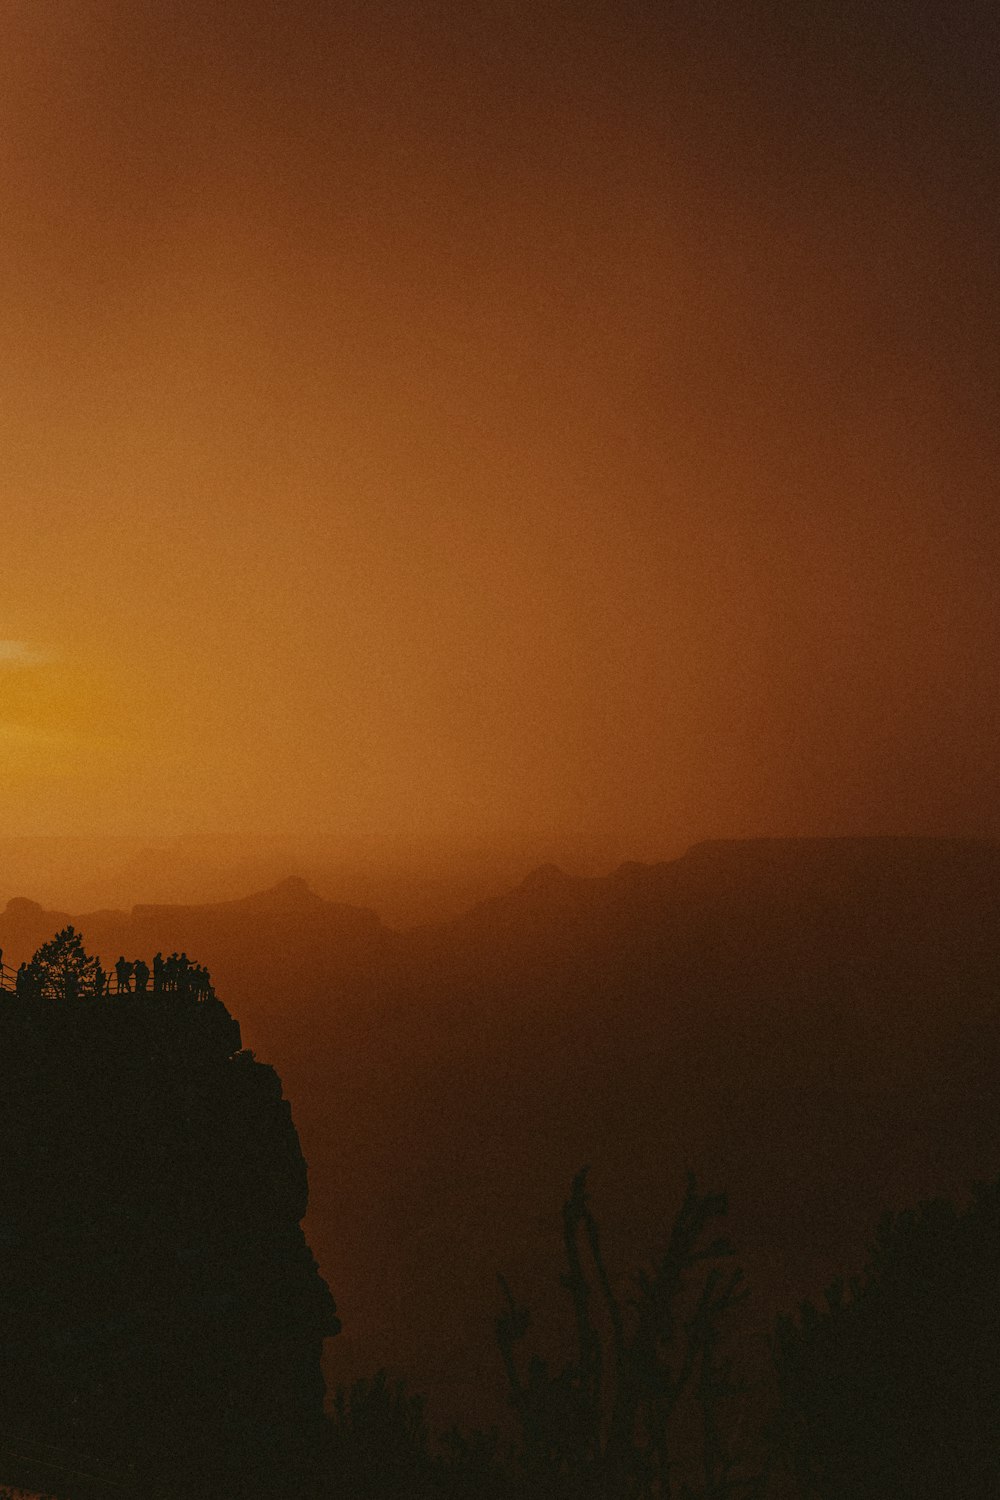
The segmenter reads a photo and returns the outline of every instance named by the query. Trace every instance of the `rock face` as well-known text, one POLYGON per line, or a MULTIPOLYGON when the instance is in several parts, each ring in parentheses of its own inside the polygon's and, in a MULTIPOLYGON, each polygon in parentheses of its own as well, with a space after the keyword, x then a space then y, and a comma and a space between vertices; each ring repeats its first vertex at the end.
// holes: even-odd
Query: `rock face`
POLYGON ((340 1328, 331 1297, 299 1227, 307 1202, 306 1167, 278 1075, 240 1048, 239 1027, 220 1003, 167 994, 64 1001, 18 999, 0 994, 0 1446, 33 1445, 117 1475, 139 1493, 243 1496, 299 1492, 323 1423, 322 1341, 340 1328))

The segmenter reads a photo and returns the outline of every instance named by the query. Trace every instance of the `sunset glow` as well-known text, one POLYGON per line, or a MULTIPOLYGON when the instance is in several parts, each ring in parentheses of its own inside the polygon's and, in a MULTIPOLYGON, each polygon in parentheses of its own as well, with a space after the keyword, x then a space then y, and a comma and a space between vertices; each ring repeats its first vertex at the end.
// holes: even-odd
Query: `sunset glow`
POLYGON ((3 615, 0 821, 8 832, 298 832, 465 837, 599 832, 619 853, 659 854, 711 833, 994 830, 995 611, 995 290, 987 239, 993 199, 974 190, 987 139, 985 67, 962 37, 901 31, 889 15, 814 16, 797 64, 780 33, 726 8, 696 27, 683 7, 402 9, 385 28, 367 7, 171 7, 102 3, 7 7, 0 28, 3 153, 3 615), (894 130, 872 134, 873 110, 892 115, 894 130), (809 68, 810 108, 803 112, 798 65, 809 68))
POLYGON ((1000 6, 973 0, 6 0, 0 22, 0 1492, 216 1500, 568 1500, 577 1496, 980 1500, 1000 1471, 1000 1005, 1000 277, 1000 6))

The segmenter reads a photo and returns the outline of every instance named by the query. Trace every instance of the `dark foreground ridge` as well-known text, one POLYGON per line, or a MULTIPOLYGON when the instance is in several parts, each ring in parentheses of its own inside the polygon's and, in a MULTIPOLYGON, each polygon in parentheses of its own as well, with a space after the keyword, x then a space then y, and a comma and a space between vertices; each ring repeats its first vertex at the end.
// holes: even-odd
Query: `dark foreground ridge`
POLYGON ((231 1496, 283 1494, 308 1474, 322 1433, 324 1386, 320 1368, 322 1340, 339 1330, 334 1304, 300 1229, 307 1202, 306 1166, 278 1074, 242 1049, 239 1026, 215 995, 193 988, 110 994, 65 980, 89 961, 75 933, 60 933, 38 965, 40 984, 0 995, 0 1308, 0 1458, 3 1477, 67 1494, 231 1496))

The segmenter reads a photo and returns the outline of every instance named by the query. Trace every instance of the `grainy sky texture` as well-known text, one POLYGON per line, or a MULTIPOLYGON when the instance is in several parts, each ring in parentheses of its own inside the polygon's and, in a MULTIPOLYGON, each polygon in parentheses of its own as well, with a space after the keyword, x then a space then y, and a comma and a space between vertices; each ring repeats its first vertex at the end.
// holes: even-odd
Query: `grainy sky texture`
POLYGON ((998 24, 993 3, 546 3, 542 0, 405 4, 163 0, 7 1, 0 13, 0 504, 0 828, 4 833, 240 831, 455 835, 597 832, 642 856, 712 833, 1000 832, 997 776, 998 24))

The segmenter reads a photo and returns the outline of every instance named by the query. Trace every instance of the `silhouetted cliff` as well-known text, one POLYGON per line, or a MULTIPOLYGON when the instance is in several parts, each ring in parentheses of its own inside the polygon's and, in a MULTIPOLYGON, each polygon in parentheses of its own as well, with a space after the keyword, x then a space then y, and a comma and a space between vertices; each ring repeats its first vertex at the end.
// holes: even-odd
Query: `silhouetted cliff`
POLYGON ((71 1002, 0 996, 0 1444, 65 1458, 67 1468, 114 1475, 138 1493, 232 1496, 280 1493, 305 1473, 322 1423, 321 1341, 339 1329, 333 1302, 299 1227, 307 1202, 306 1166, 277 1073, 240 1049, 239 1027, 220 1002, 170 994, 87 997, 71 1002))

